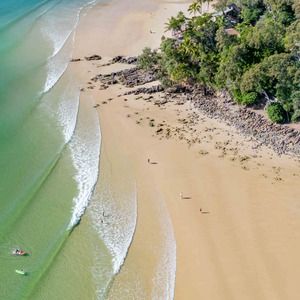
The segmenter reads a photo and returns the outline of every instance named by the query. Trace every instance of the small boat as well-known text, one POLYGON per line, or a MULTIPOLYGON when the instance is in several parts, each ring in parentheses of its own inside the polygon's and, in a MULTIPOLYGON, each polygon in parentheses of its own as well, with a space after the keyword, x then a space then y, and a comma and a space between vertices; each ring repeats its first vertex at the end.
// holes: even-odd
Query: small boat
POLYGON ((29 254, 25 251, 20 249, 13 249, 12 254, 12 255, 19 256, 26 256, 29 254))
POLYGON ((27 272, 22 269, 18 270, 17 268, 15 271, 15 272, 20 275, 27 275, 27 272))

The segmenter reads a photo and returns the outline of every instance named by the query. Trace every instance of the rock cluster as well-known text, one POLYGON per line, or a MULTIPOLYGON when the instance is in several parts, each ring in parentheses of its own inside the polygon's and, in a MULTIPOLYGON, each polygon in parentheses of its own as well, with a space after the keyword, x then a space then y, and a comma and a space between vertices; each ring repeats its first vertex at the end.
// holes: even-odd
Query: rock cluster
POLYGON ((155 81, 156 79, 156 75, 152 72, 146 72, 136 67, 135 67, 128 69, 117 72, 114 72, 110 74, 100 74, 91 79, 91 80, 95 82, 100 81, 105 84, 109 85, 113 84, 120 83, 128 87, 133 87, 155 81))
POLYGON ((164 91, 164 87, 163 86, 159 84, 160 85, 156 85, 149 87, 140 87, 134 90, 124 93, 124 95, 128 95, 135 94, 133 95, 146 94, 151 94, 160 92, 164 91))
POLYGON ((270 147, 279 154, 291 154, 300 155, 300 132, 294 129, 284 125, 275 124, 271 122, 263 116, 245 107, 239 106, 232 102, 228 95, 221 97, 207 97, 199 96, 198 92, 195 91, 190 94, 185 96, 185 97, 193 102, 195 107, 205 114, 212 118, 216 118, 221 120, 234 127, 244 134, 253 137, 262 144, 266 145, 270 147))
MULTIPOLYGON (((142 93, 149 94, 160 92, 164 92, 164 102, 177 100, 177 104, 182 104, 187 101, 191 101, 197 109, 209 117, 221 120, 234 127, 243 134, 253 138, 261 144, 271 147, 279 154, 283 154, 300 155, 300 132, 285 125, 274 124, 263 116, 243 106, 239 106, 231 100, 229 95, 217 96, 211 94, 208 96, 203 94, 203 90, 199 88, 188 86, 176 86, 166 89, 159 84, 151 87, 140 87, 132 91, 126 92, 126 95, 133 94, 137 95, 142 93)), ((124 70, 105 75, 100 74, 91 79, 94 82, 100 81, 106 87, 113 84, 119 83, 131 88, 158 80, 154 71, 145 71, 135 67, 124 70)), ((123 63, 132 64, 136 63, 137 58, 126 58, 122 56, 116 56, 110 63, 123 63)))
POLYGON ((115 57, 111 60, 111 62, 112 64, 117 63, 131 64, 136 64, 137 62, 137 57, 127 57, 121 56, 117 56, 115 57))

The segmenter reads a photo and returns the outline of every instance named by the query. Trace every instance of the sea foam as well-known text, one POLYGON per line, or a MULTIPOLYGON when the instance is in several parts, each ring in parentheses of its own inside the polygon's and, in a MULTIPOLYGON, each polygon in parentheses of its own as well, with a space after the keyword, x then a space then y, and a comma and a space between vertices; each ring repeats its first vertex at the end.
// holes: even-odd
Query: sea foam
MULTIPOLYGON (((112 256, 113 268, 113 274, 117 274, 123 264, 134 235, 137 219, 137 196, 135 183, 131 182, 129 187, 127 186, 125 191, 115 194, 110 188, 109 183, 106 182, 106 187, 97 193, 94 200, 91 204, 91 212, 94 229, 96 229, 112 256)), ((100 180, 102 183, 101 174, 100 176, 100 180)))
POLYGON ((74 87, 69 87, 71 88, 66 89, 63 94, 60 101, 57 113, 58 115, 58 119, 59 123, 62 127, 63 136, 64 136, 65 143, 68 143, 73 135, 75 129, 77 118, 78 111, 79 107, 79 102, 80 94, 79 90, 74 87))
POLYGON ((47 17, 40 21, 40 27, 43 34, 47 40, 51 43, 53 48, 52 53, 50 57, 55 57, 58 53, 64 46, 67 41, 71 36, 75 29, 76 29, 79 22, 80 14, 83 7, 79 6, 72 5, 72 1, 67 4, 63 1, 60 5, 58 5, 52 12, 47 14, 47 17))
POLYGON ((48 13, 46 18, 40 20, 40 25, 42 33, 52 46, 52 52, 47 61, 47 76, 43 92, 46 93, 55 85, 67 69, 70 60, 72 56, 73 46, 75 35, 75 31, 79 22, 81 12, 85 5, 81 6, 76 5, 76 3, 62 1, 62 3, 55 8, 51 13, 48 13))
POLYGON ((98 171, 100 150, 101 138, 100 127, 98 117, 95 113, 88 112, 82 106, 79 111, 79 114, 75 132, 69 145, 72 154, 72 158, 76 171, 75 179, 78 185, 78 192, 73 201, 74 205, 72 209, 72 216, 67 229, 70 230, 79 222, 87 207, 92 193, 98 177, 98 171))

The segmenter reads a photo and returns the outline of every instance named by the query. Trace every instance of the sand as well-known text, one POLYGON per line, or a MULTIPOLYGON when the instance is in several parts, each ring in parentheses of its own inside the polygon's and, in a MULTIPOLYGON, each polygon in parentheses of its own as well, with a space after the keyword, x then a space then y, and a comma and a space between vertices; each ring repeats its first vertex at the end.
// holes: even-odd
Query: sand
MULTIPOLYGON (((176 242, 176 271, 175 300, 190 299, 229 299, 298 299, 299 291, 300 262, 298 255, 300 248, 300 206, 298 201, 299 187, 299 161, 286 157, 279 157, 270 150, 241 135, 229 126, 201 115, 188 103, 180 106, 175 100, 162 106, 154 105, 153 99, 145 100, 132 96, 118 96, 129 89, 116 85, 105 90, 99 90, 99 83, 88 84, 89 79, 98 73, 108 73, 128 66, 118 64, 105 67, 101 66, 115 55, 136 55, 146 46, 157 47, 167 18, 181 9, 186 9, 188 3, 146 0, 134 1, 125 0, 121 2, 113 1, 105 5, 97 5, 82 19, 76 38, 74 58, 95 54, 103 56, 102 61, 74 63, 75 72, 81 76, 82 102, 91 95, 97 105, 103 140, 101 158, 111 161, 111 172, 118 172, 118 166, 126 164, 128 176, 135 178, 138 198, 138 221, 135 235, 124 265, 112 286, 108 299, 153 299, 153 276, 160 255, 159 251, 165 237, 159 233, 162 226, 157 219, 160 204, 166 208, 165 217, 170 216, 176 242), (130 294, 118 293, 125 286, 134 293, 130 294)), ((163 97, 157 93, 156 98, 163 97)))

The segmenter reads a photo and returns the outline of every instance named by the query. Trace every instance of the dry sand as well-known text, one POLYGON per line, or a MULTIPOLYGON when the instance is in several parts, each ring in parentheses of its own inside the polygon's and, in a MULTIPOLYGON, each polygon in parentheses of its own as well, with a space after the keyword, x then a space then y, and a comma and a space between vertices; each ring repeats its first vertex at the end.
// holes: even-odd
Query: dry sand
MULTIPOLYGON (((105 90, 99 90, 99 84, 88 84, 89 79, 95 75, 126 67, 121 65, 101 66, 110 57, 117 55, 136 55, 146 46, 157 47, 167 17, 186 7, 188 3, 145 0, 135 1, 124 0, 94 7, 82 21, 76 39, 75 57, 99 54, 105 57, 102 61, 73 63, 82 77, 82 102, 91 94, 97 104, 103 137, 102 158, 110 161, 112 170, 118 172, 118 162, 124 159, 129 167, 128 174, 136 179, 138 196, 138 221, 135 236, 124 265, 112 286, 109 299, 152 299, 153 279, 159 251, 154 245, 161 245, 163 238, 159 233, 161 227, 156 218, 160 201, 165 203, 172 222, 177 248, 177 260, 175 299, 180 300, 205 299, 209 300, 258 299, 298 299, 300 291, 298 280, 300 276, 300 238, 299 163, 286 157, 279 158, 271 150, 258 146, 248 138, 242 137, 233 129, 226 125, 201 115, 189 104, 179 105, 176 100, 161 106, 154 105, 153 100, 136 99, 135 95, 117 97, 129 89, 116 85, 105 90), (118 293, 123 285, 136 290, 133 294, 118 293), (144 287, 140 292, 138 282, 144 287), (156 164, 148 163, 148 159, 156 164)), ((157 99, 163 95, 156 94, 157 99)))

